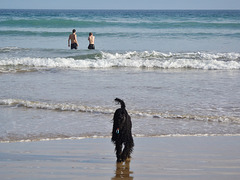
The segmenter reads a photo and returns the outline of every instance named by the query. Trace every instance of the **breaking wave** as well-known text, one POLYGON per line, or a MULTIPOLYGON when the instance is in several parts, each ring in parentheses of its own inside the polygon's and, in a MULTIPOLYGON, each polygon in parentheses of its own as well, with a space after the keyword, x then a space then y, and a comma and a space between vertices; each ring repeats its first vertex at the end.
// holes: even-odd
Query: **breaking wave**
MULTIPOLYGON (((107 107, 93 106, 89 106, 80 104, 66 103, 50 103, 46 102, 32 101, 17 99, 4 99, 0 100, 0 105, 10 106, 15 107, 21 108, 21 107, 47 110, 62 111, 71 111, 87 113, 113 114, 115 111, 115 109, 105 108, 107 107)), ((220 116, 206 115, 184 114, 173 114, 166 112, 156 112, 146 111, 146 112, 134 110, 128 110, 128 111, 131 116, 150 117, 154 118, 175 119, 179 119, 194 120, 198 121, 217 122, 229 122, 240 123, 240 118, 238 117, 220 116)))
MULTIPOLYGON (((192 69, 215 70, 240 70, 240 53, 207 53, 201 52, 179 53, 165 53, 153 51, 151 52, 147 51, 139 52, 135 51, 127 52, 112 52, 94 51, 94 53, 79 53, 64 57, 20 57, 4 56, 0 58, 0 72, 11 72, 28 71, 45 69, 52 68, 78 69, 87 68, 116 68, 120 67, 135 68, 168 69, 192 69)), ((4 54, 8 53, 12 51, 22 51, 17 48, 10 49, 8 48, 1 48, 0 53, 4 54)), ((64 51, 59 51, 58 53, 64 54, 64 51)))

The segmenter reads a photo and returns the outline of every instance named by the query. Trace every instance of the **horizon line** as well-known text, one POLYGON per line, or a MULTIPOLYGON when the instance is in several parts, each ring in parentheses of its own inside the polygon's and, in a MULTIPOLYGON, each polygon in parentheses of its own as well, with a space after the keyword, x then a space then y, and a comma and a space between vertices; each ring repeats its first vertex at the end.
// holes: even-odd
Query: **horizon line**
POLYGON ((137 9, 114 9, 116 8, 110 9, 92 9, 88 8, 82 9, 77 9, 65 8, 67 9, 61 8, 53 8, 55 9, 48 8, 50 9, 46 8, 0 8, 0 10, 141 10, 139 11, 144 10, 142 11, 150 10, 148 11, 155 10, 169 10, 167 11, 176 10, 190 10, 194 11, 194 10, 198 11, 199 10, 199 11, 208 10, 212 11, 215 10, 234 10, 239 11, 240 9, 221 9, 223 8, 216 9, 196 9, 192 8, 194 9, 189 8, 183 9, 166 9, 168 8, 164 9, 141 9, 143 8, 137 9))

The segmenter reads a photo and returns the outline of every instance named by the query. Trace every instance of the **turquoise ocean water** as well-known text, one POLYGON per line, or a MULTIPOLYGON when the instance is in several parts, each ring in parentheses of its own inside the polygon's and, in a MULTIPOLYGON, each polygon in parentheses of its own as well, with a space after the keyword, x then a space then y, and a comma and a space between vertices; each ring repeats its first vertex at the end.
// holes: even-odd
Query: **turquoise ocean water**
POLYGON ((133 122, 133 136, 175 136, 236 135, 240 135, 240 48, 240 11, 223 10, 219 11, 163 10, 0 10, 0 141, 5 142, 65 138, 107 137, 111 135, 113 113, 118 106, 112 101, 117 97, 124 99, 133 122), (77 31, 79 45, 78 50, 70 50, 67 45, 68 37, 74 27, 77 31), (95 42, 96 50, 87 50, 89 32, 93 32, 96 38, 95 42))

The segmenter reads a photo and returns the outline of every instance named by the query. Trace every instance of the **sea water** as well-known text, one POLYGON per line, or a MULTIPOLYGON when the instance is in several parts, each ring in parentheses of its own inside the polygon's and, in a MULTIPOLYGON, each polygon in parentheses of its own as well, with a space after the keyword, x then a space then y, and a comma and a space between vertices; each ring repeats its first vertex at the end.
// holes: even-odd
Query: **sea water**
POLYGON ((0 142, 30 141, 71 138, 102 137, 110 137, 112 129, 112 120, 115 110, 120 107, 113 101, 117 97, 122 99, 126 102, 126 107, 132 119, 134 136, 183 136, 240 135, 240 11, 198 11, 182 10, 174 11, 152 10, 0 10, 0 138, 0 142), (78 50, 70 50, 67 44, 68 37, 74 27, 77 31, 77 36, 79 44, 78 50), (96 50, 87 50, 89 31, 94 33, 96 50))

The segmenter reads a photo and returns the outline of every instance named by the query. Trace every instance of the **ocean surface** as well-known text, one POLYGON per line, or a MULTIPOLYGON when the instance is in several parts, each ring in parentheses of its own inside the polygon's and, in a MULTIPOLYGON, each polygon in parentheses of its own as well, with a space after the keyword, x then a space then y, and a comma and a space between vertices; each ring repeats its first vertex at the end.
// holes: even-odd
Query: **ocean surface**
POLYGON ((93 137, 111 137, 113 112, 120 107, 113 101, 117 97, 122 99, 126 102, 126 107, 132 119, 134 136, 150 137, 155 136, 215 136, 219 135, 232 136, 240 136, 240 11, 223 10, 219 11, 163 10, 0 10, 0 142, 33 141, 70 138, 75 139, 93 137), (74 27, 77 31, 77 36, 79 44, 78 50, 70 50, 67 44, 68 37, 74 27), (88 32, 94 32, 96 50, 88 50, 88 32))

